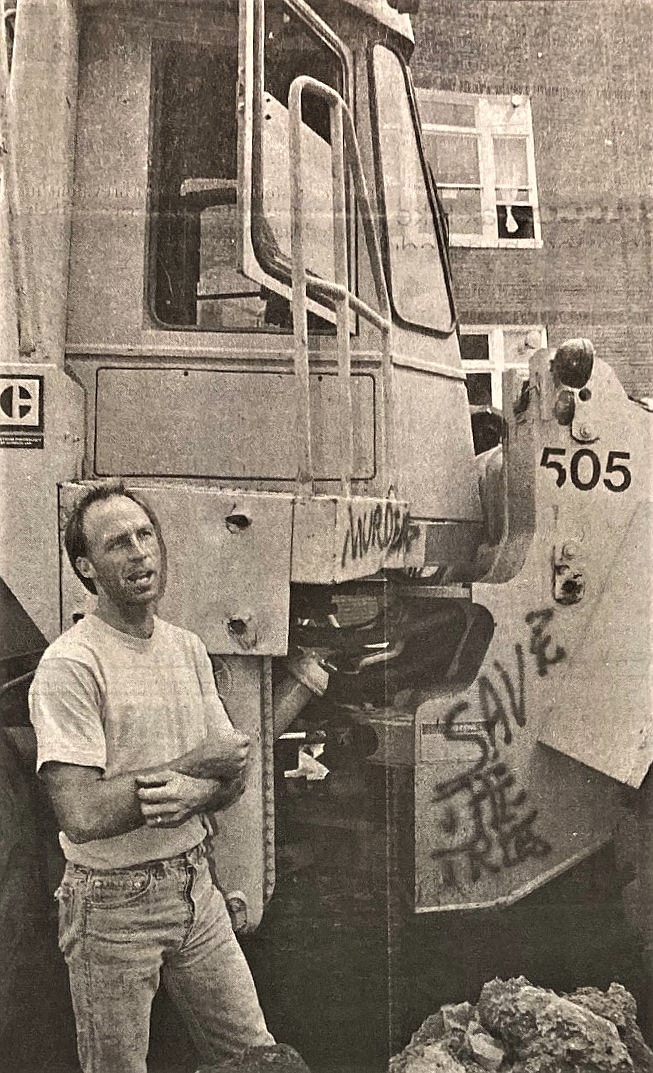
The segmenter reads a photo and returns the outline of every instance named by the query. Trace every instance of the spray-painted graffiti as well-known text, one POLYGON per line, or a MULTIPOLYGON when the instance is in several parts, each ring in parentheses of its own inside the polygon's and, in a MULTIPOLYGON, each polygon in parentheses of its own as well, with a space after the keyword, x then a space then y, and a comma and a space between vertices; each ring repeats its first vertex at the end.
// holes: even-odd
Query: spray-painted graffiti
POLYGON ((479 772, 471 773, 437 789, 434 799, 438 807, 438 821, 444 844, 433 851, 433 858, 441 862, 443 884, 447 887, 457 886, 464 875, 460 868, 467 870, 469 879, 475 883, 484 872, 495 873, 520 864, 529 858, 546 856, 551 850, 549 843, 534 830, 538 810, 526 808, 526 791, 517 787, 515 778, 500 760, 479 772))
POLYGON ((543 677, 548 674, 548 668, 564 659, 566 655, 564 648, 556 644, 555 651, 549 652, 550 647, 553 643, 551 635, 544 632, 545 627, 550 623, 554 616, 554 611, 549 608, 529 612, 526 616, 525 621, 531 628, 530 651, 535 657, 539 676, 543 677))
POLYGON ((414 538, 414 529, 407 510, 403 505, 388 501, 367 505, 360 511, 353 504, 348 505, 349 525, 345 533, 340 564, 344 567, 349 559, 353 562, 363 559, 375 550, 392 553, 409 550, 414 538))
MULTIPOLYGON (((483 873, 497 873, 504 869, 516 867, 529 859, 546 857, 551 851, 550 843, 536 831, 537 809, 528 806, 526 794, 500 756, 500 745, 511 746, 516 731, 526 726, 525 659, 522 644, 515 644, 515 666, 511 671, 495 659, 490 673, 479 676, 472 699, 456 702, 446 714, 442 726, 443 736, 447 741, 472 743, 474 752, 465 770, 436 784, 433 795, 438 845, 432 851, 432 858, 438 862, 443 886, 449 888, 480 880, 483 873), (473 721, 469 717, 472 710, 479 715, 473 721)), ((553 643, 551 635, 544 631, 555 615, 551 609, 532 611, 525 618, 530 630, 529 652, 533 656, 538 675, 546 676, 549 667, 565 659, 565 649, 553 643)))
MULTIPOLYGON (((488 760, 495 760, 498 756, 497 731, 500 731, 505 745, 513 741, 513 724, 518 728, 526 725, 524 682, 524 658, 522 645, 516 644, 515 651, 517 669, 516 676, 516 685, 511 676, 499 661, 495 660, 493 665, 496 678, 485 675, 480 676, 477 683, 475 705, 481 717, 477 722, 460 718, 470 711, 471 704, 467 701, 460 701, 450 708, 445 717, 443 733, 446 740, 473 743, 479 748, 475 765, 462 778, 483 768, 488 760)), ((444 785, 458 782, 457 777, 444 785)))

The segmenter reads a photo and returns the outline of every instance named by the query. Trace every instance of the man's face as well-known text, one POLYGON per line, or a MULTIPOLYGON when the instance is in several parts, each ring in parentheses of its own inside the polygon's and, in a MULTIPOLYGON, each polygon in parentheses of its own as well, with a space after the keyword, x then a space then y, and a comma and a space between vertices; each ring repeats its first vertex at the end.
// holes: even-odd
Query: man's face
POLYGON ((162 575, 161 552, 155 528, 143 508, 127 497, 117 495, 91 503, 84 516, 84 528, 87 555, 77 559, 77 565, 81 573, 94 581, 99 595, 104 594, 115 606, 129 608, 154 602, 159 596, 162 575))

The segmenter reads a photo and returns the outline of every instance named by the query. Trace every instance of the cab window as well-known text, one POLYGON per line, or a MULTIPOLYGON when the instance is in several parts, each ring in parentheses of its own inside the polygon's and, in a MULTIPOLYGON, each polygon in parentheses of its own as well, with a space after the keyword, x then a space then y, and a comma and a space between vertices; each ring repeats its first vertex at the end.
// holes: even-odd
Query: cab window
POLYGON ((385 245, 392 303, 396 314, 403 321, 440 332, 450 332, 453 327, 453 308, 447 284, 442 231, 437 225, 435 200, 432 196, 410 96, 407 72, 399 56, 384 46, 375 46, 372 59, 374 104, 378 135, 377 163, 385 220, 385 245))
MULTIPOLYGON (((290 252, 288 128, 288 92, 298 74, 308 74, 342 92, 344 63, 331 46, 295 10, 293 4, 273 0, 258 6, 260 25, 254 109, 252 245, 263 272, 244 274, 241 255, 242 206, 239 202, 238 151, 238 28, 236 14, 226 22, 223 37, 213 43, 175 39, 156 42, 153 61, 152 124, 149 185, 149 289, 151 313, 161 326, 185 329, 290 331, 292 326, 288 296, 274 291, 274 280, 289 284, 290 252)), ((329 119, 326 102, 307 96, 303 117, 309 148, 307 204, 310 208, 307 249, 316 252, 316 262, 308 267, 319 274, 331 225, 329 119), (328 199, 329 216, 322 210, 328 199)), ((308 327, 332 332, 332 325, 313 313, 308 327)))
POLYGON ((167 326, 211 329, 263 327, 265 306, 258 286, 247 279, 240 270, 238 248, 239 210, 237 194, 237 57, 235 20, 233 39, 220 47, 175 41, 160 43, 155 57, 154 138, 151 172, 151 266, 152 309, 157 320, 167 326))

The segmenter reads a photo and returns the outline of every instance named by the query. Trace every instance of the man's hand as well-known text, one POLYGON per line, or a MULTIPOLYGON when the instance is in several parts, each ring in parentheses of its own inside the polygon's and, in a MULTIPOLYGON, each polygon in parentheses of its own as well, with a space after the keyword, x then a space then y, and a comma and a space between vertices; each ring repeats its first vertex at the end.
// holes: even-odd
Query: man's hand
POLYGON ((208 802, 205 810, 208 812, 216 812, 226 810, 242 796, 246 788, 245 775, 243 773, 231 780, 218 780, 213 783, 214 789, 208 802))
POLYGON ((208 780, 191 776, 166 768, 136 776, 137 792, 141 813, 146 825, 155 828, 175 828, 191 817, 205 810, 209 805, 215 785, 208 780))

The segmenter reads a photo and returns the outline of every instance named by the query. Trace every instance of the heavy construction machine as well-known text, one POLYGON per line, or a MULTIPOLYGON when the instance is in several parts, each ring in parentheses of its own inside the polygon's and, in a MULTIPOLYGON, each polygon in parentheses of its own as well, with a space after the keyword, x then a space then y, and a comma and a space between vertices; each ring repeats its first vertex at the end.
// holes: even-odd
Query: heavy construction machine
POLYGON ((159 612, 202 636, 213 661, 218 687, 231 716, 253 739, 245 797, 213 821, 218 872, 240 930, 256 930, 275 883, 275 756, 284 755, 278 793, 295 793, 296 809, 316 810, 314 788, 339 781, 322 751, 332 734, 381 793, 382 827, 360 814, 361 793, 319 796, 320 811, 356 833, 362 854, 382 830, 386 870, 416 915, 507 906, 590 855, 629 823, 636 852, 633 884, 651 955, 651 807, 645 780, 653 755, 650 707, 650 413, 629 399, 613 373, 585 339, 534 353, 528 374, 506 374, 501 444, 476 458, 452 296, 444 220, 424 153, 408 64, 413 44, 407 3, 385 0, 22 0, 6 12, 2 65, 0 426, 3 768, 0 886, 3 1002, 10 1022, 20 1017, 20 970, 38 918, 28 911, 39 885, 57 882, 56 832, 38 810, 33 782, 17 755, 29 753, 24 691, 44 646, 94 606, 61 553, 61 530, 84 481, 118 475, 145 495, 159 517, 167 545, 168 585, 159 612))

